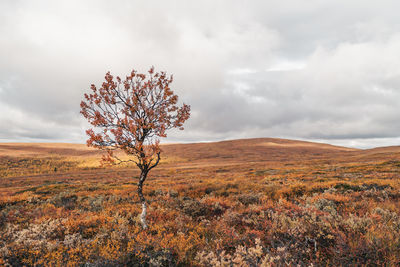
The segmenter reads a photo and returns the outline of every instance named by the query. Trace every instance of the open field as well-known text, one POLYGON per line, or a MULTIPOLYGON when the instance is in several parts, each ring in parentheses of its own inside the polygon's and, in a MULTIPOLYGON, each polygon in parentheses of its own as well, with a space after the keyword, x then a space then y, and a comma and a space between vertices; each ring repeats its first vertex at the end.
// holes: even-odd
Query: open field
POLYGON ((377 265, 398 266, 400 262, 400 147, 392 147, 360 150, 307 142, 264 138, 210 143, 164 145, 161 164, 151 171, 144 187, 144 194, 149 203, 149 231, 142 231, 138 217, 141 211, 136 191, 136 179, 139 173, 133 165, 126 165, 109 168, 99 168, 100 151, 87 148, 83 145, 61 144, 0 144, 0 265, 9 264, 13 266, 31 265, 72 266, 122 266, 126 265, 171 266, 179 265, 212 266, 279 266, 299 264, 303 266, 316 265, 377 265))

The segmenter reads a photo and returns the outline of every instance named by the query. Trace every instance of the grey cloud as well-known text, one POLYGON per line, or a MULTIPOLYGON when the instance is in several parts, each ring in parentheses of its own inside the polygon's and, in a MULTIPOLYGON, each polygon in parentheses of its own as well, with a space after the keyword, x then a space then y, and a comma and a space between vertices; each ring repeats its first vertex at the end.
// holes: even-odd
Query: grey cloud
POLYGON ((268 136, 282 136, 315 139, 338 139, 390 137, 399 137, 400 125, 398 118, 400 107, 397 100, 400 96, 399 69, 400 56, 397 54, 400 44, 398 37, 394 36, 387 42, 347 43, 330 50, 318 49, 310 56, 304 68, 300 70, 257 72, 248 73, 240 76, 236 75, 232 81, 227 85, 231 93, 224 95, 224 102, 229 104, 217 113, 219 102, 207 102, 214 106, 204 113, 203 121, 207 119, 209 129, 213 129, 217 132, 222 132, 233 129, 233 125, 241 127, 249 133, 249 137, 259 134, 259 128, 268 136), (235 86, 241 87, 243 84, 245 89, 235 94, 235 86))
POLYGON ((400 43, 398 2, 386 0, 373 3, 362 1, 254 1, 245 3, 241 1, 112 1, 1 1, 0 9, 0 124, 9 126, 0 128, 0 138, 4 140, 66 140, 83 143, 86 124, 79 114, 79 102, 91 83, 100 84, 106 71, 110 70, 115 75, 125 76, 133 67, 144 73, 151 65, 175 75, 174 88, 180 99, 192 105, 192 115, 184 132, 172 131, 169 136, 170 141, 192 141, 265 136, 322 140, 355 146, 373 146, 376 139, 382 138, 382 143, 396 142, 400 128, 396 116, 400 110, 397 100, 400 93, 400 43))

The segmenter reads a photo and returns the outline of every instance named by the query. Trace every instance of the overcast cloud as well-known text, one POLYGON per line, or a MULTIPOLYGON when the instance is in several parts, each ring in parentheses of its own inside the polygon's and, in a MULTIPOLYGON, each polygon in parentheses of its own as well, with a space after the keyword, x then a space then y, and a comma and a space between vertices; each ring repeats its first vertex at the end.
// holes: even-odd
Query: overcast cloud
POLYGON ((183 132, 172 131, 167 141, 209 141, 239 138, 262 137, 277 137, 312 140, 357 147, 372 147, 384 145, 400 145, 400 15, 400 2, 396 0, 367 1, 363 0, 223 1, 55 1, 1 0, 0 8, 0 141, 71 142, 84 142, 86 138, 84 132, 87 126, 80 114, 79 104, 84 93, 88 91, 91 83, 100 84, 107 70, 123 77, 134 68, 143 73, 152 65, 174 75, 174 90, 184 102, 192 105, 192 115, 183 132))

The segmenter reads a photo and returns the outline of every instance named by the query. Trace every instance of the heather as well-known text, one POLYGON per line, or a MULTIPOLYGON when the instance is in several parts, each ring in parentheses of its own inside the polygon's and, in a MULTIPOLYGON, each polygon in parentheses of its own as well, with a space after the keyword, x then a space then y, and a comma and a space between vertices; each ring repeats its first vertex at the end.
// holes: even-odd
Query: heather
MULTIPOLYGON (((46 166, 37 165, 20 171, 17 166, 2 173, 0 180, 0 264, 15 266, 246 266, 321 266, 330 265, 347 266, 395 266, 400 264, 400 149, 353 150, 310 143, 276 139, 253 139, 215 143, 160 146, 165 155, 142 189, 148 204, 148 229, 143 230, 140 222, 141 204, 136 192, 139 173, 134 166, 126 165, 108 168, 92 165, 93 158, 98 158, 97 151, 81 156, 79 150, 73 159, 65 156, 66 168, 58 166, 63 160, 62 151, 55 158, 14 156, 10 161, 41 162, 46 166)), ((5 166, 10 158, 2 157, 5 166)))

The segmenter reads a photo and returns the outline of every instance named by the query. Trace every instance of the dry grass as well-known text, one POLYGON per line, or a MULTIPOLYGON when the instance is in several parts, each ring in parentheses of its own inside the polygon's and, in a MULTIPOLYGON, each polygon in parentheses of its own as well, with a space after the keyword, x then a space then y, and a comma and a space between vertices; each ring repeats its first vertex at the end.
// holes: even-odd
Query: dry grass
POLYGON ((251 139, 213 143, 164 145, 162 163, 151 172, 143 190, 149 203, 150 231, 142 231, 137 217, 140 212, 136 191, 136 178, 139 172, 132 165, 105 169, 98 167, 99 152, 88 149, 81 145, 52 144, 0 144, 0 151, 14 151, 0 158, 0 257, 0 264, 7 262, 13 265, 40 265, 77 266, 85 264, 96 266, 114 266, 139 264, 216 266, 225 263, 240 266, 270 265, 274 266, 291 265, 398 265, 400 261, 400 147, 395 147, 366 150, 357 150, 306 142, 277 139, 251 139))

